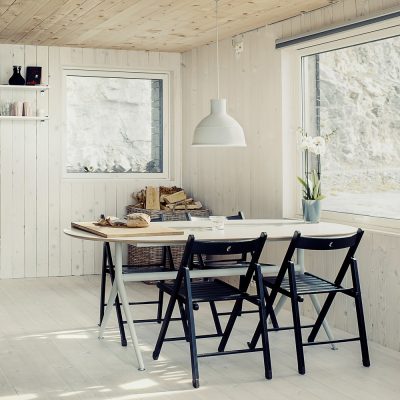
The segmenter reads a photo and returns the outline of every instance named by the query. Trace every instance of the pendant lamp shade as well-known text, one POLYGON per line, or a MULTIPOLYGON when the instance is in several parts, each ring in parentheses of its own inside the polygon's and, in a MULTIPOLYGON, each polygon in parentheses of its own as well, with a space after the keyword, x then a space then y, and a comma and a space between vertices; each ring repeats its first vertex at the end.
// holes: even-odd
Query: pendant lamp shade
POLYGON ((245 147, 246 145, 243 129, 237 121, 227 114, 226 109, 226 99, 211 99, 211 113, 200 122, 195 129, 193 139, 192 145, 200 147, 216 147, 220 146, 229 147, 245 147))
POLYGON ((192 146, 203 147, 245 147, 246 143, 243 129, 237 121, 226 113, 226 99, 219 98, 219 46, 218 23, 218 0, 215 0, 216 38, 216 52, 217 92, 217 99, 211 99, 211 112, 207 117, 200 121, 195 129, 192 144, 192 146))

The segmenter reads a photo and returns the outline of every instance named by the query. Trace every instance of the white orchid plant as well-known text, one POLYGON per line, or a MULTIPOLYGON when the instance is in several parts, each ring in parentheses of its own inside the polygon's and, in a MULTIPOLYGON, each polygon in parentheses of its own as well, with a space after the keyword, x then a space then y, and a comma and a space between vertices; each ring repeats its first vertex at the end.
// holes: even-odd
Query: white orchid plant
POLYGON ((300 147, 304 154, 304 179, 301 177, 297 177, 298 180, 303 187, 303 198, 306 200, 322 200, 324 197, 321 192, 321 157, 325 152, 327 143, 336 130, 334 130, 327 134, 320 136, 313 137, 309 135, 301 128, 299 128, 300 138, 300 147), (310 167, 312 154, 316 157, 316 169, 311 169, 310 167))

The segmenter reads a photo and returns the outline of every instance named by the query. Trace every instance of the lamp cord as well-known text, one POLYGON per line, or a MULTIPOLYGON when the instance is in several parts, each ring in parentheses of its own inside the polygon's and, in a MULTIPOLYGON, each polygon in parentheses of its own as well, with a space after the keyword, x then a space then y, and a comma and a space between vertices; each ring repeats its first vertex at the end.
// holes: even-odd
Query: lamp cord
POLYGON ((216 59, 217 71, 217 96, 218 100, 220 98, 219 83, 220 79, 219 74, 219 35, 218 16, 218 1, 220 0, 215 0, 216 6, 215 10, 216 24, 216 55, 217 61, 216 59))

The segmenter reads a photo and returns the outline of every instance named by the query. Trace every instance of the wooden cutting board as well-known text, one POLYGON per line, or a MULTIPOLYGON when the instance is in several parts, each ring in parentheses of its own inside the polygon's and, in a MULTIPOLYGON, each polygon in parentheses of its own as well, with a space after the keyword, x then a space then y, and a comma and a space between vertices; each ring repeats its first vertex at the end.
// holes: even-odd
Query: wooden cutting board
POLYGON ((152 224, 145 228, 112 227, 108 227, 98 226, 91 222, 72 222, 71 227, 89 232, 102 237, 108 238, 125 237, 148 236, 158 236, 183 235, 185 231, 172 228, 165 227, 161 226, 157 223, 152 224))

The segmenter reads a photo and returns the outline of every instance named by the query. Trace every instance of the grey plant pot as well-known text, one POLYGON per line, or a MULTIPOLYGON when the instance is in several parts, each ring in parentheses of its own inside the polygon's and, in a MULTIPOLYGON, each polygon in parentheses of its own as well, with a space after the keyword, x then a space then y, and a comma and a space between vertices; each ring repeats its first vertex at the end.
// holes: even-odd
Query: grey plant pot
POLYGON ((305 221, 308 222, 313 223, 317 223, 320 221, 321 207, 321 200, 310 200, 302 199, 303 216, 305 221))

